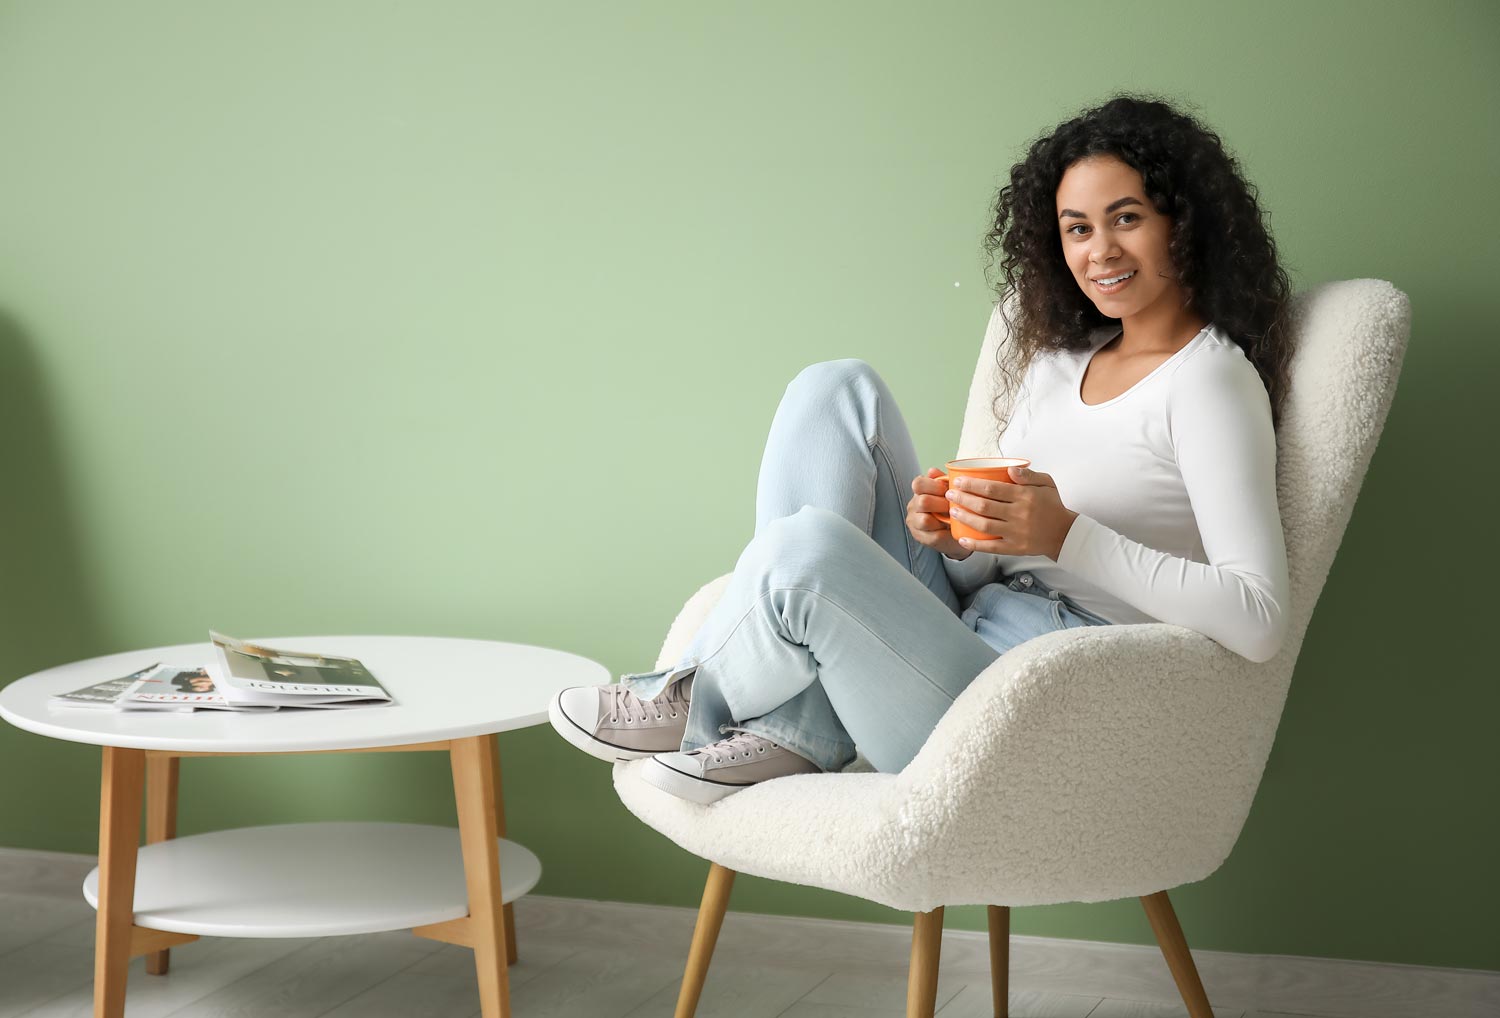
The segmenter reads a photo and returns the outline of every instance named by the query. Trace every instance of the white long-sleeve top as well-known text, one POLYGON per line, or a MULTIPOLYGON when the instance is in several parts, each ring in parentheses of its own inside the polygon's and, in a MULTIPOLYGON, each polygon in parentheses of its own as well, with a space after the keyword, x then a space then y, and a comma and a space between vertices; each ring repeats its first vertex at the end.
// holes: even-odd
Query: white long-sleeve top
POLYGON ((1086 609, 1114 623, 1167 622, 1197 630, 1252 661, 1267 661, 1279 651, 1287 629, 1289 577, 1276 491, 1276 443, 1267 391, 1242 349, 1212 324, 1126 392, 1094 406, 1084 403, 1079 391, 1090 358, 1121 331, 1112 323, 1094 331, 1088 351, 1039 353, 1028 367, 1000 443, 1000 455, 1031 459, 1031 468, 1054 478, 1063 505, 1078 513, 1057 558, 974 553, 961 562, 944 557, 945 570, 961 598, 1012 573, 1026 571, 1086 609))

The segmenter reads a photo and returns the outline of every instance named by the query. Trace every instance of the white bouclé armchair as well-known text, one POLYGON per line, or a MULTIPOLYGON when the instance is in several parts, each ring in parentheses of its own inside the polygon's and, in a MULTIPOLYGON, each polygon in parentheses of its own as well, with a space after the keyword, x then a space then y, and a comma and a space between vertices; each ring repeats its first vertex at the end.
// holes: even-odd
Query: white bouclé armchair
MULTIPOLYGON (((676 1016, 690 1018, 696 1007, 735 871, 829 889, 916 913, 908 997, 908 1018, 933 1015, 943 906, 988 904, 998 1016, 1004 1017, 1009 907, 1140 897, 1192 1018, 1210 1018, 1209 1004, 1166 892, 1209 876, 1224 862, 1242 830, 1271 748, 1297 656, 1391 405, 1408 339, 1410 312, 1407 296, 1383 280, 1361 279, 1322 284, 1295 296, 1290 311, 1297 349, 1278 439, 1277 485, 1290 572, 1290 625, 1279 655, 1257 665, 1186 627, 1160 623, 1074 628, 1041 635, 1001 655, 960 696, 901 773, 846 772, 778 778, 704 807, 666 794, 641 780, 642 760, 614 765, 614 783, 621 800, 642 821, 711 865, 676 1016)), ((969 393, 958 456, 994 455, 992 412, 994 353, 1008 339, 998 312, 991 318, 969 393)), ((655 668, 675 663, 731 578, 724 574, 691 596, 668 632, 655 668)))

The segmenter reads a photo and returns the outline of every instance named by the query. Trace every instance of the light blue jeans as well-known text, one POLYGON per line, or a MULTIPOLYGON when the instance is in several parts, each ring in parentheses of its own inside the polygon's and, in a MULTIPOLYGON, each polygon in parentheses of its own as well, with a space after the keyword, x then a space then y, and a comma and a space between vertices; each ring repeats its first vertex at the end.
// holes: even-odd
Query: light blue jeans
POLYGON ((850 764, 858 748, 877 771, 898 772, 912 759, 959 693, 1002 653, 1031 638, 1057 629, 1109 624, 1026 573, 1011 574, 961 599, 951 587, 940 553, 917 542, 904 523, 913 478, 923 473, 907 428, 887 385, 870 365, 856 358, 813 363, 790 382, 774 416, 759 472, 754 536, 739 557, 725 592, 674 667, 623 677, 642 697, 656 694, 673 671, 695 670, 684 752, 717 741, 736 730, 755 732, 832 771, 850 764))

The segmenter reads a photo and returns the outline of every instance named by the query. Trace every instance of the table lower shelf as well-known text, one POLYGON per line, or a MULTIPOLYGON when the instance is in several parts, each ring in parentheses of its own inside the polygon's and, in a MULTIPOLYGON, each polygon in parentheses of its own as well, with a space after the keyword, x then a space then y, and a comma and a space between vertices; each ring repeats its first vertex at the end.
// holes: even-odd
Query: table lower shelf
MULTIPOLYGON (((252 827, 197 834, 139 848, 134 901, 135 924, 149 928, 203 936, 258 938, 290 938, 369 933, 409 928, 462 917, 470 912, 457 828, 401 823, 323 822, 252 827)), ((529 849, 503 838, 499 840, 502 901, 508 903, 530 891, 540 879, 541 863, 529 849)), ((98 906, 98 868, 86 876, 83 892, 90 905, 98 906)))

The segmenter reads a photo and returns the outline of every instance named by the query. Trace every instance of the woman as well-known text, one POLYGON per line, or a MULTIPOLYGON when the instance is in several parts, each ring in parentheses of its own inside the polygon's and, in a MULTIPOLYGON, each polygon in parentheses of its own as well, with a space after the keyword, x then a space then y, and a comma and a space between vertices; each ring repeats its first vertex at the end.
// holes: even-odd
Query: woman
POLYGON ((790 383, 773 420, 759 473, 755 530, 723 595, 676 666, 604 686, 567 689, 552 702, 551 723, 571 743, 605 760, 651 757, 644 778, 669 793, 705 804, 775 776, 843 769, 859 749, 880 772, 903 769, 963 689, 1006 649, 1061 628, 1158 621, 1191 627, 1256 662, 1271 659, 1284 641, 1289 583, 1275 487, 1275 427, 1287 386, 1289 284, 1249 186, 1215 134, 1161 100, 1118 95, 1036 141, 999 191, 985 250, 1003 252, 1000 315, 1008 325, 1016 360, 996 364, 1015 403, 1010 420, 996 418, 999 454, 1032 460, 1008 482, 956 479, 950 492, 936 467, 923 472, 891 391, 869 365, 853 359, 811 364, 790 383), (987 535, 986 541, 956 541, 937 513, 951 515, 987 535))

